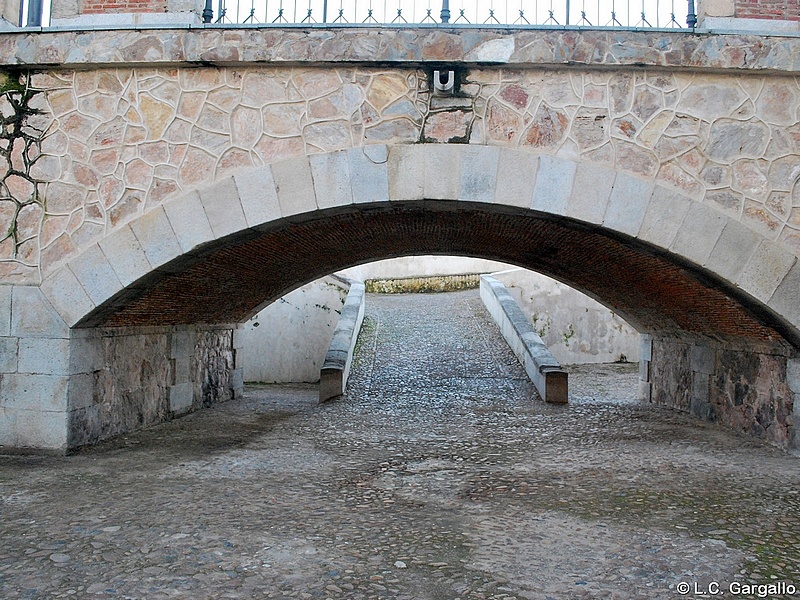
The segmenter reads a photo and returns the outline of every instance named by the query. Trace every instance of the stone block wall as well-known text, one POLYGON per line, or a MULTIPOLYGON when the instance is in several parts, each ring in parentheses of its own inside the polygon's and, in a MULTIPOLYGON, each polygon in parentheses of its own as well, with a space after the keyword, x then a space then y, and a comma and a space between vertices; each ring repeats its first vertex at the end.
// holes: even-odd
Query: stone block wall
POLYGON ((241 372, 234 368, 233 327, 192 327, 111 328, 87 330, 75 330, 73 334, 68 399, 69 414, 68 429, 68 448, 74 448, 153 424, 231 399, 241 392, 241 372))
POLYGON ((800 422, 800 368, 796 352, 782 346, 756 348, 708 339, 661 336, 645 336, 640 367, 640 387, 643 398, 654 403, 672 407, 710 421, 716 421, 733 430, 763 439, 785 449, 800 449, 798 430, 800 422))

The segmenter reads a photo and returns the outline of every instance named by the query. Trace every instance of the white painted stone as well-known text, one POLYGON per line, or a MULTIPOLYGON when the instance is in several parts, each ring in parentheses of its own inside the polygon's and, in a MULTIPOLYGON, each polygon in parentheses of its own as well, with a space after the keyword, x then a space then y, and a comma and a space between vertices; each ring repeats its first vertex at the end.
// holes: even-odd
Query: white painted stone
POLYGON ((31 286, 14 286, 12 294, 12 314, 11 335, 19 337, 69 338, 69 328, 63 319, 43 293, 40 288, 31 286))
POLYGON ((716 352, 713 347, 708 346, 692 345, 690 352, 690 360, 691 370, 695 372, 710 375, 715 373, 716 352))
POLYGON ((18 447, 17 438, 17 433, 16 416, 19 411, 18 411, 0 406, 0 446, 14 447, 18 447))
POLYGON ((59 411, 19 410, 15 411, 16 446, 22 448, 31 448, 57 450, 67 449, 67 411, 59 411))
POLYGON ((164 209, 174 232, 183 252, 187 252, 205 243, 214 240, 215 236, 207 217, 203 205, 197 192, 192 192, 182 197, 164 204, 164 209))
POLYGON ((323 209, 347 205, 353 203, 353 196, 350 175, 350 168, 347 153, 343 151, 338 152, 312 155, 309 159, 318 208, 323 209))
POLYGON ((791 391, 796 394, 800 394, 800 358, 787 359, 787 383, 791 391))
POLYGON ((107 237, 99 241, 99 245, 123 286, 128 286, 150 272, 152 268, 139 242, 130 226, 126 225, 112 233, 107 237))
POLYGON ((249 227, 254 227, 280 219, 281 215, 280 207, 271 168, 267 166, 256 169, 251 169, 238 173, 234 177, 242 208, 249 227))
POLYGON ((162 206, 159 206, 148 212, 131 224, 131 228, 144 252, 152 268, 158 268, 181 255, 181 247, 162 206))
POLYGON ((70 262, 69 267, 83 287, 95 305, 99 305, 120 291, 123 287, 111 265, 98 244, 94 244, 88 248, 79 256, 70 262))
POLYGON ((699 202, 691 202, 682 223, 670 248, 671 251, 700 265, 706 263, 728 220, 727 216, 699 202))
POLYGON ((19 356, 17 372, 23 374, 66 375, 70 374, 70 339, 24 338, 19 340, 19 356))
POLYGON ((193 335, 191 331, 186 330, 184 331, 176 331, 172 333, 171 340, 171 358, 188 358, 193 353, 193 335))
POLYGON ((490 40, 479 45, 466 54, 464 58, 465 61, 477 61, 497 63, 504 63, 508 61, 515 50, 515 40, 510 36, 490 40))
POLYGON ((568 203, 573 187, 577 165, 575 162, 548 155, 544 155, 540 157, 539 167, 535 183, 532 207, 533 209, 556 215, 565 215, 568 203))
POLYGON ((7 373, 12 373, 17 370, 18 356, 18 338, 14 337, 0 337, 0 374, 7 373))
POLYGON ((495 199, 498 168, 500 155, 499 148, 483 146, 465 146, 461 153, 460 178, 460 190, 458 196, 460 200, 491 203, 495 199))
POLYGON ((347 153, 353 202, 358 203, 384 202, 389 200, 388 149, 385 145, 372 145, 359 148, 349 149, 347 153))
POLYGON ((759 34, 775 35, 781 32, 795 32, 800 31, 800 22, 796 21, 767 19, 745 18, 739 18, 719 16, 708 16, 703 19, 702 25, 707 31, 723 33, 740 32, 759 34))
POLYGON ((422 200, 425 196, 425 165, 426 157, 423 151, 425 146, 419 145, 402 145, 390 147, 388 161, 389 199, 394 201, 422 200))
POLYGON ((662 248, 670 248, 684 220, 691 201, 684 196, 676 192, 660 186, 656 186, 650 200, 638 237, 643 240, 662 248))
POLYGON ((768 302, 768 306, 792 324, 796 328, 800 328, 800 289, 800 262, 795 262, 768 302))
POLYGON ((760 236, 752 230, 738 222, 729 220, 704 266, 725 279, 736 281, 743 269, 754 252, 760 241, 760 236))
POLYGON ((424 149, 424 165, 425 169, 424 192, 425 199, 438 200, 459 200, 460 184, 461 146, 444 144, 428 144, 419 146, 424 149))
POLYGON ((67 401, 70 412, 82 409, 90 408, 94 406, 94 384, 95 376, 90 373, 81 373, 77 374, 73 374, 70 379, 67 395, 67 401))
POLYGON ((605 166, 587 162, 578 163, 570 196, 567 202, 566 215, 582 221, 597 224, 602 223, 614 185, 616 174, 613 170, 605 166))
POLYGON ((277 194, 282 216, 287 217, 317 210, 317 203, 309 161, 306 156, 293 159, 277 162, 272 165, 273 176, 275 181, 277 194))
POLYGON ((500 204, 530 208, 532 204, 534 187, 532 183, 536 181, 539 165, 539 156, 530 153, 516 150, 501 148, 499 157, 496 188, 494 202, 500 204))
POLYGON ((170 411, 178 415, 186 413, 191 408, 193 401, 193 384, 189 382, 169 386, 169 401, 170 411))
POLYGON ((92 335, 83 336, 79 335, 80 330, 75 330, 72 335, 70 350, 69 371, 70 374, 88 374, 105 368, 102 339, 92 335))
POLYGON ((36 411, 65 411, 67 407, 67 389, 69 380, 69 376, 36 374, 16 374, 4 374, 0 383, 0 406, 21 410, 36 411))
POLYGON ((191 381, 191 361, 189 357, 174 358, 174 380, 175 384, 184 383, 191 381))
POLYGON ((604 225, 609 228, 635 237, 639 232, 654 188, 654 183, 623 173, 618 173, 603 221, 604 225))
POLYGON ((215 238, 220 238, 247 229, 247 221, 239 197, 239 193, 233 176, 227 176, 213 185, 200 191, 199 195, 215 238))
POLYGON ((69 268, 61 268, 42 283, 41 290, 69 327, 73 326, 85 316, 91 312, 96 306, 73 273, 69 268))
POLYGON ((647 334, 642 334, 640 337, 640 361, 652 361, 652 354, 653 340, 651 335, 647 334))
POLYGON ((782 245, 768 240, 762 240, 758 246, 740 275, 735 282, 739 287, 762 302, 768 302, 778 286, 798 259, 782 245))
POLYGON ((0 288, 0 336, 9 336, 11 333, 12 293, 13 287, 9 285, 2 285, 0 288))

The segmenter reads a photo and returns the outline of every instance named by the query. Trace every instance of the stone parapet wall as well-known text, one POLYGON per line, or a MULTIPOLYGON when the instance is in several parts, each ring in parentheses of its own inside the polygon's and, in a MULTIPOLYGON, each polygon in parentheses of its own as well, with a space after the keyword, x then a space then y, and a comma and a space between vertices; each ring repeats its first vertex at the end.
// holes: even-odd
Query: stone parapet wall
POLYGON ((784 449, 800 449, 799 421, 800 417, 800 381, 795 374, 787 377, 788 371, 799 371, 797 355, 783 347, 744 347, 702 338, 693 339, 654 335, 646 336, 640 366, 643 396, 654 403, 672 407, 710 421, 717 421, 732 430, 765 440, 784 449))

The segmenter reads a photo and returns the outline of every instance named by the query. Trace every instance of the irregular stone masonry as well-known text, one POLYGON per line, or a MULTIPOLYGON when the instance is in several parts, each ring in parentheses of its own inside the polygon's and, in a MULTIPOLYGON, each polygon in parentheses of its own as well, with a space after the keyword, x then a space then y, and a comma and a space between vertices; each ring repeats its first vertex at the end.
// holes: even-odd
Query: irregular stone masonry
POLYGON ((453 108, 431 102, 426 74, 420 70, 277 68, 119 69, 49 73, 33 76, 34 84, 44 89, 52 120, 35 173, 43 181, 47 212, 41 217, 39 239, 32 239, 24 257, 5 256, 0 263, 0 273, 6 282, 31 283, 106 234, 171 197, 208 184, 227 173, 297 155, 327 152, 365 144, 457 141, 522 148, 593 162, 667 185, 738 220, 768 239, 779 240, 800 254, 800 160, 800 127, 795 116, 800 104, 800 82, 794 77, 668 74, 659 72, 619 72, 480 69, 465 72, 461 88, 469 106, 453 108))
MULTIPOLYGON (((712 406, 725 406, 741 359, 752 363, 747 372, 756 395, 741 411, 759 408, 762 434, 783 445, 796 437, 787 411, 798 388, 794 358, 800 339, 800 159, 800 39, 672 33, 418 29, 195 29, 0 34, 0 64, 28 67, 41 111, 38 128, 46 133, 27 172, 43 205, 24 253, 0 259, 1 283, 0 312, 4 349, 0 425, 1 442, 64 449, 85 424, 88 438, 96 434, 91 421, 75 422, 77 401, 66 397, 79 376, 116 372, 125 379, 125 361, 99 367, 72 364, 72 358, 84 360, 76 327, 120 327, 234 323, 298 285, 335 269, 378 258, 423 252, 461 254, 506 260, 551 274, 601 299, 660 341, 675 336, 700 349, 735 340, 744 360, 720 348, 701 370, 651 359, 656 377, 642 376, 644 396, 658 399, 667 386, 692 380, 690 406, 710 415, 712 406), (447 60, 458 77, 454 96, 431 95, 428 77, 447 60), (775 399, 760 365, 773 365, 786 384, 775 399)), ((235 338, 209 340, 210 352, 186 379, 169 385, 170 405, 180 408, 229 396, 237 387, 235 338)), ((15 214, 0 226, 18 228, 15 214)))

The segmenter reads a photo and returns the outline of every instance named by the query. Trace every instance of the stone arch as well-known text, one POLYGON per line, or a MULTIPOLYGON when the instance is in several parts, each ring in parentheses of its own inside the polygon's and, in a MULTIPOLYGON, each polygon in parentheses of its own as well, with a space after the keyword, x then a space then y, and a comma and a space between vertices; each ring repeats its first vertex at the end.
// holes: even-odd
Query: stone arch
POLYGON ((40 289, 71 330, 69 375, 57 381, 69 387, 62 404, 67 412, 66 443, 60 432, 54 445, 77 446, 229 397, 236 391, 234 325, 292 289, 329 272, 370 260, 413 254, 465 255, 506 261, 550 275, 590 295, 622 314, 642 331, 641 396, 765 438, 782 447, 800 447, 800 436, 792 421, 794 397, 800 397, 800 266, 794 253, 724 215, 669 188, 599 165, 550 155, 486 146, 424 144, 391 146, 376 145, 285 160, 223 178, 212 186, 173 199, 119 228, 52 272, 40 289), (115 357, 131 351, 147 356, 167 354, 149 369, 161 378, 151 386, 162 407, 143 416, 148 392, 139 392, 135 411, 115 391, 115 357), (202 370, 208 362, 225 366, 222 374, 202 370), (115 410, 128 417, 118 423, 115 410))
POLYGON ((671 189, 600 165, 497 147, 438 144, 387 146, 379 145, 289 159, 224 178, 210 187, 175 198, 111 233, 51 274, 41 288, 70 327, 112 326, 239 321, 288 290, 330 270, 373 259, 417 252, 468 254, 504 260, 543 271, 605 302, 647 331, 671 326, 706 335, 722 332, 773 341, 781 337, 796 345, 800 337, 800 270, 796 256, 780 244, 764 238, 738 222, 671 189), (295 274, 288 274, 285 260, 281 277, 290 279, 259 288, 265 296, 257 302, 241 296, 250 285, 245 262, 268 250, 281 255, 283 242, 297 252, 328 252, 317 259, 318 269, 300 260, 295 274), (616 262, 647 280, 638 282, 617 269, 620 284, 637 288, 639 296, 626 299, 578 273, 580 260, 612 270, 616 262), (193 299, 202 298, 206 309, 213 284, 202 286, 203 277, 217 277, 238 300, 226 299, 224 311, 193 310, 193 299), (373 247, 346 252, 356 239, 339 239, 356 220, 370 217, 381 231, 369 238, 373 247), (486 215, 493 215, 492 234, 522 243, 545 242, 540 248, 513 248, 499 243, 494 248, 480 235, 486 215), (391 242, 388 222, 403 212, 423 234, 391 242), (645 300, 657 314, 669 304, 676 308, 664 322, 645 316, 635 305, 645 300), (511 236, 515 220, 530 228, 549 229, 549 236, 511 236), (458 215, 448 232, 434 231, 444 215, 458 215), (325 230, 329 239, 315 250, 314 232, 325 230), (607 253, 595 261, 581 243, 595 245, 596 252, 607 253), (457 234, 473 239, 456 243, 457 234), (384 235, 385 247, 375 235, 384 235))

